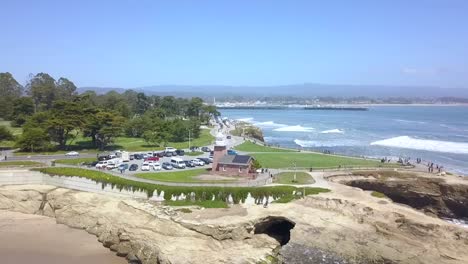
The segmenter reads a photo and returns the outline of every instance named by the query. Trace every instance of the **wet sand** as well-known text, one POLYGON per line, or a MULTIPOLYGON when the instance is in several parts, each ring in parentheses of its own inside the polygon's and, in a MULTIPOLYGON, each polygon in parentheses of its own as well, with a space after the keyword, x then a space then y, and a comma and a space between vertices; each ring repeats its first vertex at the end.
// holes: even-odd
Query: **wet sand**
POLYGON ((0 210, 0 263, 5 264, 47 264, 56 263, 79 264, 83 263, 92 264, 123 264, 128 262, 125 259, 117 256, 98 242, 96 237, 83 230, 72 229, 64 225, 56 224, 54 219, 42 216, 25 214, 0 210))

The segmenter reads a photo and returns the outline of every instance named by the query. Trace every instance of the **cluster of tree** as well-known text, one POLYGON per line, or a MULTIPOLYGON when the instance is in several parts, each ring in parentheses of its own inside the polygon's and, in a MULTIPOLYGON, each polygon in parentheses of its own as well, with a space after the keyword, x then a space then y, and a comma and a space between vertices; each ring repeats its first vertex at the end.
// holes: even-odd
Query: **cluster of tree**
POLYGON ((78 95, 76 87, 70 80, 63 78, 56 80, 46 73, 40 73, 32 76, 26 86, 22 87, 13 77, 10 73, 0 73, 0 93, 1 102, 0 117, 12 121, 12 125, 23 127, 23 134, 16 139, 17 146, 23 150, 36 151, 54 148, 65 149, 79 136, 89 137, 93 148, 103 149, 113 142, 116 137, 121 135, 144 138, 149 144, 156 145, 164 144, 170 141, 176 142, 185 141, 189 135, 193 137, 198 137, 200 133, 200 125, 209 122, 212 115, 220 115, 215 106, 204 104, 202 99, 198 98, 184 99, 171 96, 147 96, 143 93, 138 93, 130 89, 121 94, 113 91, 100 95, 90 90, 78 95))

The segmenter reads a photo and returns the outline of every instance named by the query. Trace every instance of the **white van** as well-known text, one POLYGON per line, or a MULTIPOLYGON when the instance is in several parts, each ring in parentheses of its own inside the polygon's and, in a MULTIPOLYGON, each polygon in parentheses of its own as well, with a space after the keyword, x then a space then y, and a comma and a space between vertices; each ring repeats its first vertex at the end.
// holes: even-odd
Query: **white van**
POLYGON ((172 158, 171 161, 172 166, 175 168, 184 169, 186 166, 184 160, 183 160, 180 158, 172 158))
POLYGON ((122 151, 121 154, 121 158, 123 162, 129 162, 130 160, 130 156, 128 152, 124 151, 122 151))

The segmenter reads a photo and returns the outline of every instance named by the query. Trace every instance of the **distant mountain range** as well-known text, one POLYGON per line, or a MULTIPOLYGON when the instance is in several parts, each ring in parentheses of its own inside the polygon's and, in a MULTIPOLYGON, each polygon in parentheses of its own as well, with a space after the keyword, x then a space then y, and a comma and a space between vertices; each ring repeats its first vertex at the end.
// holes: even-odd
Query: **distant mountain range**
MULTIPOLYGON (((335 97, 353 97, 362 96, 378 98, 393 97, 404 97, 408 98, 413 97, 425 98, 442 97, 459 97, 468 98, 468 88, 447 88, 424 86, 395 86, 373 85, 333 85, 309 83, 304 84, 271 86, 234 86, 212 85, 202 85, 198 86, 192 85, 160 85, 144 87, 139 87, 132 89, 138 92, 143 92, 150 95, 172 95, 180 97, 190 97, 194 96, 205 97, 230 97, 235 96, 250 97, 260 97, 264 96, 269 97, 282 96, 305 97, 322 97, 326 96, 335 97)), ((80 87, 78 92, 83 92, 87 90, 92 90, 99 94, 106 93, 112 90, 119 92, 123 92, 128 89, 119 88, 99 87, 80 87)))

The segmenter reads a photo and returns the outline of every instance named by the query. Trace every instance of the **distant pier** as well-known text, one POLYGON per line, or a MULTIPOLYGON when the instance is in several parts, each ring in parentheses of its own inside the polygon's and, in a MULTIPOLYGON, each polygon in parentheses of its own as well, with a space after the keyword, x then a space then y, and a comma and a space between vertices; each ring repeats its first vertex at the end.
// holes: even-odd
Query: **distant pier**
POLYGON ((341 106, 312 106, 300 107, 278 106, 217 106, 217 109, 228 109, 249 110, 329 110, 350 111, 366 111, 370 109, 363 107, 341 106))

